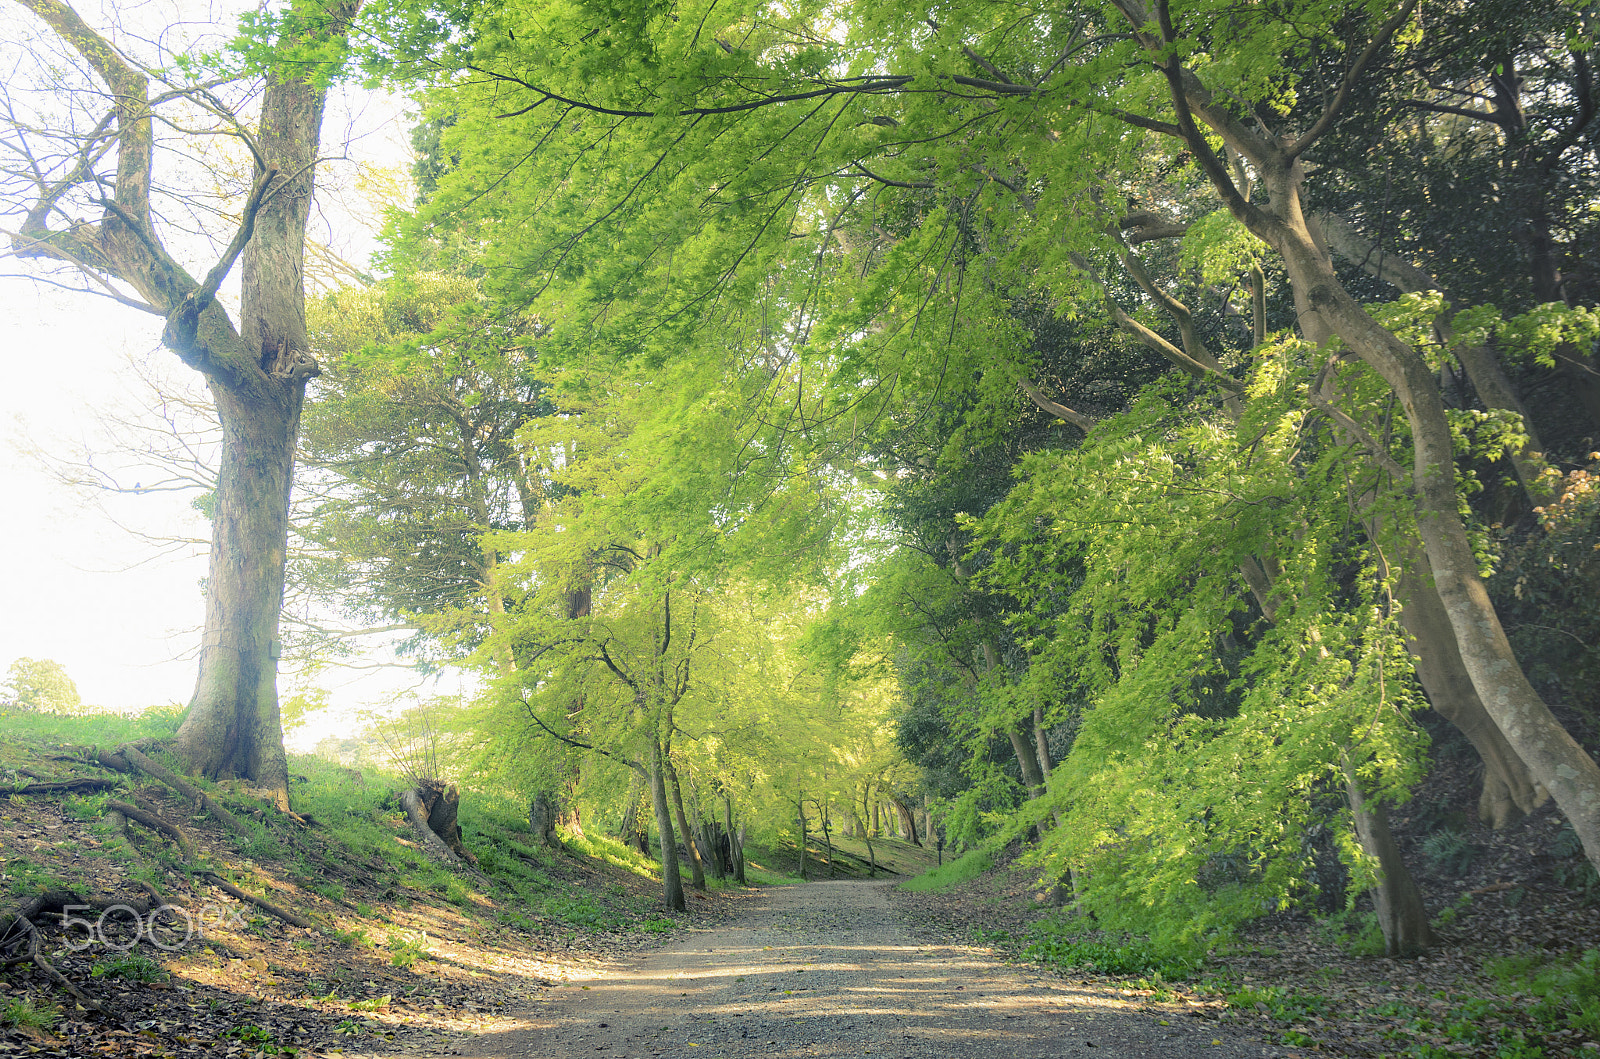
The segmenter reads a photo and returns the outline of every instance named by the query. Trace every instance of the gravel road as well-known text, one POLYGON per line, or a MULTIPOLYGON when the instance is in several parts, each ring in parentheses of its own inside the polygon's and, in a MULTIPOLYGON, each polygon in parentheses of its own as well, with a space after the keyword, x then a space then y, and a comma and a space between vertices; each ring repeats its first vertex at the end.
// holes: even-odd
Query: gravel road
POLYGON ((1054 1059, 1071 1056, 1124 1059, 1147 1056, 1261 1057, 1292 1054, 1200 1019, 1141 1013, 1115 992, 999 961, 978 949, 915 937, 896 914, 886 883, 852 881, 769 888, 745 900, 737 917, 689 933, 618 971, 547 991, 516 1029, 475 1039, 463 1052, 486 1059, 650 1059, 656 1057, 707 1059, 781 1059, 802 1056, 879 1056, 901 1059, 1054 1059))

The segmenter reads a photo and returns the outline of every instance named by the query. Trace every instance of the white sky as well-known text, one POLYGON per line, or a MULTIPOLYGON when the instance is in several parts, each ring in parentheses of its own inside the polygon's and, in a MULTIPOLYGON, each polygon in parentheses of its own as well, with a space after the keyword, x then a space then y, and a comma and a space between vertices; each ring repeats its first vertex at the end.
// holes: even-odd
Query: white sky
MULTIPOLYGON (((161 320, 102 298, 60 290, 14 275, 31 271, 28 263, 0 259, 0 298, 0 361, 6 375, 0 389, 0 544, 7 559, 0 571, 0 675, 16 657, 51 658, 63 664, 88 704, 120 711, 189 700, 194 680, 193 650, 204 613, 198 585, 207 565, 203 550, 186 548, 164 555, 123 528, 130 525, 151 534, 206 538, 210 530, 183 493, 103 496, 99 505, 56 483, 27 449, 37 447, 53 454, 85 449, 113 463, 101 417, 142 404, 143 389, 129 359, 184 369, 159 343, 161 320)), ((364 188, 371 167, 399 171, 410 161, 401 101, 352 90, 332 99, 324 129, 325 155, 347 152, 350 160, 325 163, 318 171, 320 218, 313 218, 311 235, 365 271, 382 218, 364 188)), ((325 734, 349 734, 351 711, 379 706, 408 682, 391 673, 331 673, 318 681, 334 693, 337 716, 316 719, 291 740, 304 748, 325 734)), ((148 1, 122 6, 119 17, 161 27, 145 35, 204 34, 233 24, 212 5, 148 1)), ((98 26, 97 4, 83 3, 78 10, 98 26)), ((290 691, 290 674, 281 674, 280 694, 290 691)))

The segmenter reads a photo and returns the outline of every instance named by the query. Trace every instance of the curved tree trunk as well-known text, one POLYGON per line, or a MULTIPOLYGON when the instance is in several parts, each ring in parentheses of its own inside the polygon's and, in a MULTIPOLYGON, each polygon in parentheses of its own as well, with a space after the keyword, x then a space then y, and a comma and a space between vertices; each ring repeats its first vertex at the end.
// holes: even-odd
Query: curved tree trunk
POLYGON ((651 737, 652 765, 649 776, 654 814, 660 840, 664 903, 668 909, 683 911, 687 907, 682 887, 664 771, 664 757, 659 739, 651 737))
POLYGON ((1487 712, 1461 660, 1453 629, 1428 575, 1426 559, 1419 554, 1402 563, 1395 590, 1402 604, 1400 617, 1419 679, 1434 709, 1464 734, 1477 752, 1485 770, 1478 805, 1478 818, 1498 830, 1548 801, 1548 794, 1533 779, 1527 767, 1487 712))
POLYGON ((1385 807, 1367 802, 1356 778, 1346 766, 1347 794, 1359 840, 1365 852, 1378 863, 1379 879, 1374 894, 1376 913, 1385 944, 1385 956, 1414 956, 1428 949, 1435 940, 1421 894, 1404 865, 1402 857, 1389 829, 1385 807))
POLYGON ((1327 256, 1314 242, 1299 211, 1300 166, 1294 162, 1266 167, 1276 216, 1269 220, 1252 210, 1235 211, 1250 228, 1278 251, 1286 266, 1308 338, 1319 341, 1312 328, 1337 336, 1393 389, 1403 405, 1412 434, 1414 463, 1411 475, 1421 542, 1464 668, 1484 708, 1537 781, 1551 794, 1571 822, 1591 862, 1600 868, 1600 768, 1556 719, 1529 682, 1508 641, 1477 568, 1477 562, 1459 512, 1455 483, 1453 441, 1436 377, 1416 351, 1379 324, 1341 285, 1327 256))
MULTIPOLYGON (((1287 270, 1302 329, 1311 341, 1321 344, 1317 332, 1342 338, 1347 350, 1383 379, 1402 404, 1414 443, 1411 481, 1421 541, 1464 666, 1487 712, 1536 780, 1546 788, 1569 819, 1591 863, 1600 868, 1600 767, 1559 723, 1531 685, 1510 646, 1478 570, 1476 558, 1459 512, 1452 436, 1436 376, 1415 349, 1382 326, 1346 289, 1333 269, 1327 250, 1314 237, 1303 210, 1301 154, 1337 121, 1343 93, 1310 129, 1293 138, 1265 135, 1216 102, 1206 85, 1177 58, 1179 39, 1164 5, 1156 8, 1157 20, 1141 0, 1114 0, 1167 80, 1176 134, 1181 137, 1232 216, 1275 251, 1287 270), (1203 122, 1252 167, 1268 194, 1258 203, 1241 192, 1197 122, 1203 122)), ((1376 55, 1413 11, 1408 5, 1391 15, 1358 61, 1363 64, 1376 55)))
POLYGON ((704 869, 700 852, 696 845, 693 833, 688 822, 683 803, 679 778, 675 768, 667 754, 665 767, 673 806, 676 814, 677 824, 689 856, 692 875, 692 884, 695 889, 703 891, 706 889, 704 869))

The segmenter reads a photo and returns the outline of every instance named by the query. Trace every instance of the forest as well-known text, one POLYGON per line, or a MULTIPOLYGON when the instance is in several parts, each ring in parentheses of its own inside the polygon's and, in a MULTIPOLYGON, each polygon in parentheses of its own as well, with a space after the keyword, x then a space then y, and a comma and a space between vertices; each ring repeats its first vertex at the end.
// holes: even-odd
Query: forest
POLYGON ((7 251, 38 275, 159 317, 163 343, 214 400, 218 463, 198 505, 213 531, 197 691, 160 751, 177 774, 249 783, 280 815, 300 816, 282 732, 307 705, 278 686, 279 657, 315 670, 355 656, 361 630, 397 631, 416 667, 469 671, 476 694, 425 704, 384 730, 420 841, 461 862, 455 800, 507 797, 528 809, 535 846, 602 833, 658 861, 660 907, 744 870, 746 842, 813 876, 888 836, 980 871, 1002 857, 1026 873, 1039 901, 1174 954, 1225 946, 1264 917, 1358 918, 1384 957, 1428 954, 1449 917, 1415 876, 1497 841, 1499 872, 1592 905, 1600 883, 1600 75, 1593 67, 1597 11, 1579 0, 1527 0, 846 4, 744 0, 294 0, 249 12, 225 47, 184 55, 88 22, 62 0, 21 0, 34 48, 7 53, 18 70, 0 124, 7 251), (316 167, 345 148, 322 125, 329 92, 355 88, 409 100, 413 159, 372 269, 308 292, 316 167))

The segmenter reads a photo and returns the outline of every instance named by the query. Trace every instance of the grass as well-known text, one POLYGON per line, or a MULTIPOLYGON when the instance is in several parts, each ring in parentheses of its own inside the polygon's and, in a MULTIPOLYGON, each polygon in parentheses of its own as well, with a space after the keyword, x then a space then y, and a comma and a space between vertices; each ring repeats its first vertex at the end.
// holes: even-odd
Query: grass
POLYGON ((153 708, 136 715, 98 713, 71 715, 6 708, 0 708, 0 730, 5 733, 0 742, 18 743, 27 742, 113 747, 128 742, 148 738, 163 739, 174 735, 182 718, 182 708, 174 706, 153 708))
POLYGON ((46 1032, 53 1030, 60 1018, 60 1008, 54 1004, 36 1003, 26 998, 7 1000, 0 1009, 0 1025, 17 1028, 46 1032))
POLYGON ((111 977, 139 983, 163 982, 170 976, 162 964, 148 956, 131 952, 113 956, 103 957, 95 961, 90 972, 92 978, 111 977))
POLYGON ((1152 978, 1158 981, 1176 982, 1189 980, 1199 972, 1204 952, 1200 945, 1157 945, 1146 939, 1094 930, 1087 921, 1070 913, 1058 912, 1037 921, 1030 927, 1022 957, 1062 970, 1072 969, 1115 977, 1152 978))
POLYGON ((619 840, 605 835, 586 834, 566 837, 566 844, 569 849, 590 857, 594 857, 648 879, 660 881, 660 867, 656 861, 619 840))
POLYGON ((797 876, 778 872, 769 871, 746 860, 746 881, 748 885, 757 886, 775 886, 799 884, 804 881, 797 876))
POLYGON ((944 890, 977 877, 993 867, 993 860, 986 851, 973 849, 957 859, 907 880, 900 885, 901 889, 917 892, 944 890))

